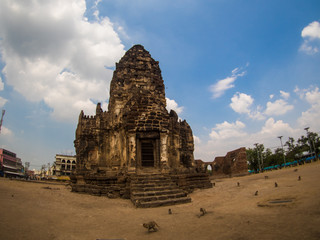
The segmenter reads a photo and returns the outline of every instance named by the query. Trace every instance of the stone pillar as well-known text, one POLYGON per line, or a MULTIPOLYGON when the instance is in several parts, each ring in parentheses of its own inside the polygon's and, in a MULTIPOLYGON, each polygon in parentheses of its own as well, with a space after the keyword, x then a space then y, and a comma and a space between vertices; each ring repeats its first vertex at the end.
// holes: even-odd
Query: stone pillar
POLYGON ((128 172, 135 172, 136 168, 136 160, 137 156, 136 151, 136 134, 135 132, 133 133, 129 133, 128 136, 128 163, 127 168, 128 166, 128 172))
POLYGON ((160 135, 160 165, 161 171, 162 173, 166 173, 169 172, 168 155, 168 143, 167 145, 168 137, 168 133, 166 132, 161 132, 160 135))

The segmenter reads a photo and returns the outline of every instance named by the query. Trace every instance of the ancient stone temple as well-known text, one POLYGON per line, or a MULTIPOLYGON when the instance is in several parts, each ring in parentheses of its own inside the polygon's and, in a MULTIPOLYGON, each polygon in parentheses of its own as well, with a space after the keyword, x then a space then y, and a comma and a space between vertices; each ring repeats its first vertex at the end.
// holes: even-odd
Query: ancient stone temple
POLYGON ((207 175, 196 173, 193 153, 194 149, 192 130, 186 121, 179 120, 177 113, 172 110, 168 112, 166 108, 165 88, 158 62, 153 59, 149 53, 140 45, 136 45, 129 49, 116 66, 110 86, 110 94, 108 111, 103 111, 100 104, 97 104, 95 116, 87 116, 81 111, 76 132, 75 144, 77 161, 77 167, 72 179, 74 192, 86 192, 97 195, 106 195, 110 197, 119 197, 130 198, 138 207, 148 207, 181 203, 190 201, 186 191, 191 191, 195 188, 203 188, 212 186, 207 175))

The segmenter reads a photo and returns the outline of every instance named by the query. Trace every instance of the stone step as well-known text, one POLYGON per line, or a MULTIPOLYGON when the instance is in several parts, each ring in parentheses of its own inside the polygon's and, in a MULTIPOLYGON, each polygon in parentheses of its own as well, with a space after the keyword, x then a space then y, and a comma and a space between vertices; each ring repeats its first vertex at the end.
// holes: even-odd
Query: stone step
POLYGON ((154 191, 161 191, 173 189, 175 189, 178 187, 175 185, 171 185, 169 186, 160 186, 144 187, 133 187, 132 186, 131 191, 136 192, 141 191, 139 192, 154 191))
POLYGON ((171 205, 189 202, 191 201, 191 198, 187 196, 187 193, 178 187, 178 186, 170 177, 166 175, 152 174, 146 174, 144 175, 140 175, 132 176, 130 185, 131 191, 130 197, 133 203, 138 207, 154 207, 167 205, 171 205))
POLYGON ((148 176, 144 177, 138 176, 140 177, 136 176, 138 177, 131 177, 131 181, 163 181, 167 180, 171 181, 171 178, 170 177, 160 176, 152 176, 154 177, 148 176))
POLYGON ((197 181, 193 182, 189 182, 186 184, 184 185, 189 186, 203 186, 201 185, 206 186, 212 186, 212 183, 211 182, 203 181, 197 181))
POLYGON ((172 182, 172 180, 167 178, 161 179, 148 179, 144 178, 146 179, 141 179, 137 180, 139 179, 132 180, 131 178, 131 183, 150 183, 148 182, 157 183, 168 182, 172 182))
POLYGON ((179 198, 186 197, 187 194, 183 192, 179 192, 181 193, 168 194, 164 194, 153 196, 146 196, 136 197, 138 196, 132 197, 132 199, 134 202, 139 201, 140 203, 154 201, 162 200, 173 199, 179 198))
POLYGON ((142 192, 140 191, 136 192, 132 192, 131 195, 132 197, 136 197, 151 196, 156 196, 168 194, 172 194, 183 193, 183 190, 179 189, 168 189, 170 190, 156 191, 146 191, 142 192))
POLYGON ((137 207, 144 208, 158 207, 163 206, 175 205, 178 204, 189 203, 191 202, 191 198, 189 197, 181 197, 179 198, 173 198, 164 200, 160 200, 145 202, 140 202, 134 203, 137 207))
POLYGON ((172 182, 157 182, 159 183, 153 182, 147 182, 145 183, 131 183, 131 187, 138 187, 136 188, 143 187, 153 187, 160 186, 158 187, 163 186, 176 186, 177 188, 177 185, 172 182))

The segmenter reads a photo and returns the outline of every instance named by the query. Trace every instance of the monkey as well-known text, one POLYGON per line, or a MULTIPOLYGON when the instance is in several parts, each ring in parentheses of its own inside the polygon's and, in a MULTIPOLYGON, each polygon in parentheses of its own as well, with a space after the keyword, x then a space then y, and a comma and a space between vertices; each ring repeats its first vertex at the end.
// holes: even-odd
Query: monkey
POLYGON ((237 181, 237 186, 240 187, 240 183, 238 182, 237 181))
POLYGON ((256 191, 254 195, 257 196, 258 195, 258 191, 256 191))
POLYGON ((276 181, 275 183, 275 187, 278 187, 278 185, 276 181))
POLYGON ((298 170, 299 169, 295 169, 294 172, 297 172, 298 170))
POLYGON ((266 176, 263 178, 267 179, 270 177, 266 176))
POLYGON ((215 186, 215 182, 213 182, 213 186, 215 186))
POLYGON ((143 223, 143 227, 148 229, 148 231, 149 233, 152 229, 153 231, 154 232, 158 231, 159 226, 155 221, 151 221, 148 223, 143 223))
POLYGON ((207 212, 204 208, 200 208, 200 212, 201 212, 199 216, 199 217, 204 216, 207 212))
POLYGON ((301 181, 301 176, 299 176, 298 179, 298 181, 301 181))
POLYGON ((168 209, 168 213, 171 215, 172 214, 172 210, 170 209, 168 209))

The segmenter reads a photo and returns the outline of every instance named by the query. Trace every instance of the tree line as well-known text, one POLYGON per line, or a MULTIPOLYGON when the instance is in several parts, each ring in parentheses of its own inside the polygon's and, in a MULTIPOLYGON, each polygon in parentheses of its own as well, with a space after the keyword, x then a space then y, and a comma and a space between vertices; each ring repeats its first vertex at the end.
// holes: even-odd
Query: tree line
POLYGON ((281 147, 276 148, 274 152, 269 148, 265 148, 263 144, 255 144, 255 148, 247 148, 246 152, 247 154, 248 168, 251 170, 258 170, 260 165, 261 169, 271 166, 280 165, 284 163, 284 161, 288 162, 292 162, 301 159, 307 153, 312 154, 319 155, 320 151, 320 138, 318 134, 313 132, 308 132, 308 136, 302 136, 296 141, 293 137, 289 137, 287 141, 284 144, 283 148, 281 147))

